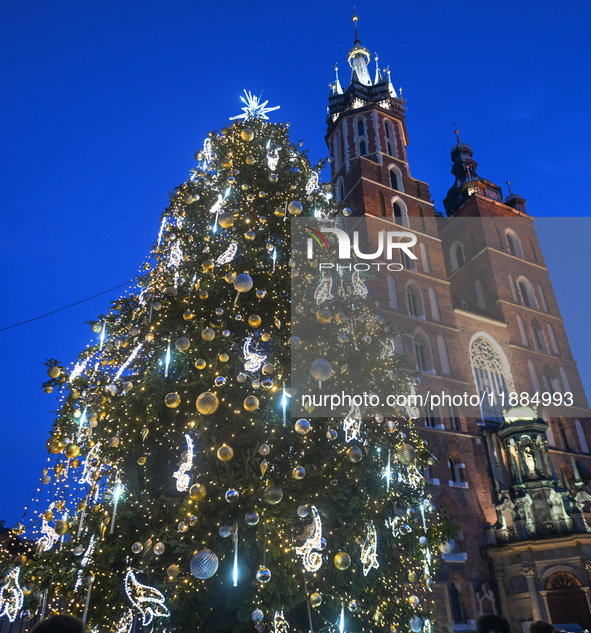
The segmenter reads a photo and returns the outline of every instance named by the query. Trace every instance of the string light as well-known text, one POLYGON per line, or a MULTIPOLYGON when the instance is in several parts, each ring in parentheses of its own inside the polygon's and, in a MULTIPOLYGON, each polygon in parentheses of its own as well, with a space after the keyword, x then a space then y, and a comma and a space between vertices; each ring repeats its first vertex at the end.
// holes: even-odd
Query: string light
POLYGON ((185 439, 187 443, 186 459, 181 463, 178 470, 172 474, 176 481, 176 487, 178 491, 184 491, 188 489, 190 481, 190 477, 187 473, 191 470, 194 454, 194 446, 192 438, 187 434, 185 434, 185 439))
POLYGON ((14 567, 6 576, 6 584, 0 588, 0 617, 6 616, 10 622, 14 622, 23 605, 24 597, 24 593, 20 586, 19 581, 20 567, 14 567))
POLYGON ((133 626, 134 622, 133 611, 129 608, 125 610, 123 615, 115 624, 113 633, 131 633, 133 626))
POLYGON ((230 262, 234 259, 238 249, 238 246, 236 242, 232 242, 229 247, 225 250, 223 254, 219 256, 215 263, 219 266, 221 266, 230 262))
POLYGON ((142 625, 147 626, 151 623, 154 617, 170 617, 169 611, 165 604, 165 598, 163 594, 155 588, 139 583, 136 578, 132 570, 128 570, 125 577, 124 585, 127 597, 135 608, 139 611, 142 618, 142 625))
POLYGON ((44 535, 37 541, 39 553, 51 550, 52 548, 59 539, 59 537, 55 530, 48 524, 48 520, 46 518, 53 510, 56 504, 52 502, 48 508, 47 512, 42 514, 42 524, 40 532, 44 535))
POLYGON ((243 353, 245 361, 245 366, 244 364, 245 371, 252 372, 256 372, 263 364, 267 357, 266 355, 262 355, 257 353, 250 350, 250 345, 252 341, 252 337, 249 336, 245 342, 243 348, 243 353))
POLYGON ((373 522, 370 522, 367 527, 367 532, 366 539, 362 547, 361 556, 361 561, 363 565, 363 571, 365 577, 373 567, 375 569, 379 568, 379 563, 377 559, 377 534, 375 526, 373 522))
POLYGON ((347 443, 353 440, 358 440, 362 437, 360 435, 361 421, 361 414, 358 406, 353 405, 349 413, 345 418, 343 422, 343 429, 345 433, 345 440, 347 443))
POLYGON ((297 555, 302 557, 302 562, 306 570, 310 572, 316 572, 322 566, 322 555, 313 550, 322 550, 322 524, 319 512, 315 506, 311 506, 311 510, 313 517, 313 535, 300 547, 296 547, 295 551, 297 555))

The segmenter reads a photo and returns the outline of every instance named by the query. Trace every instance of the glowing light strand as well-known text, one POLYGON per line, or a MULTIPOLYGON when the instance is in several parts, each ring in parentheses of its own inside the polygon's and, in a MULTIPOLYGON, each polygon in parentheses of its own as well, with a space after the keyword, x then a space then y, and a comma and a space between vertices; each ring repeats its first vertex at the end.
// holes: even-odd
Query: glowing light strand
POLYGON ((228 248, 220 255, 216 261, 216 265, 223 265, 232 261, 237 253, 238 247, 237 243, 232 242, 228 248))
POLYGON ((95 535, 92 535, 88 546, 85 552, 81 561, 80 568, 77 575, 77 579, 75 585, 74 590, 76 590, 81 586, 83 581, 82 578, 84 571, 86 567, 90 562, 92 554, 94 549, 95 541, 95 535))
POLYGON ((305 187, 306 195, 310 195, 319 188, 319 184, 318 175, 316 172, 312 172, 312 173, 305 187))
POLYGON ((163 594, 155 588, 141 584, 137 580, 132 570, 128 570, 124 583, 126 594, 131 603, 139 612, 142 618, 142 622, 143 626, 147 626, 152 622, 154 617, 169 617, 170 613, 165 604, 165 598, 163 594))
POLYGON ((168 267, 175 266, 173 267, 178 267, 182 260, 183 256, 183 252, 178 243, 176 243, 172 246, 169 257, 168 267))
POLYGON ((131 633, 133 626, 134 621, 133 612, 131 609, 127 608, 124 613, 122 617, 115 623, 114 628, 114 633, 131 633))
POLYGON ((311 510, 313 517, 313 535, 300 547, 296 547, 295 551, 297 555, 302 557, 302 563, 307 571, 314 572, 318 570, 322 564, 322 555, 315 550, 321 550, 322 546, 322 524, 319 512, 315 506, 311 506, 311 510))
MULTIPOLYGON (((42 523, 41 532, 43 535, 37 542, 39 553, 51 550, 52 548, 59 539, 59 537, 53 528, 49 525, 44 513, 42 516, 42 523)), ((48 508, 48 512, 52 511, 56 505, 53 501, 48 508)))
POLYGON ((245 362, 244 366, 246 371, 252 372, 256 372, 263 364, 267 357, 266 355, 262 355, 257 353, 250 350, 250 345, 253 337, 248 337, 243 346, 243 351, 245 362))
POLYGON ((359 407, 353 405, 349 413, 343 421, 343 429, 345 433, 345 440, 347 443, 353 440, 359 440, 361 437, 360 433, 361 425, 361 415, 359 407))
POLYGON ((273 633, 289 633, 289 625, 284 616, 283 610, 279 612, 277 610, 274 615, 273 624, 273 633))
POLYGON ((258 96, 252 95, 249 91, 244 90, 245 97, 240 96, 241 101, 246 105, 241 108, 243 113, 230 118, 230 120, 236 120, 240 119, 244 120, 260 118, 261 119, 268 120, 267 113, 279 109, 281 106, 270 107, 266 107, 268 100, 261 103, 258 96))
POLYGON ((173 478, 176 479, 176 486, 178 491, 184 491, 188 489, 190 481, 190 476, 187 472, 191 470, 194 454, 194 444, 192 438, 187 434, 184 435, 187 443, 187 457, 180 465, 178 470, 173 473, 173 478))
POLYGON ((321 305, 323 302, 332 300, 334 297, 332 293, 332 289, 333 281, 332 277, 329 273, 323 272, 322 279, 314 293, 314 297, 316 301, 317 305, 321 305))
POLYGON ((373 522, 370 522, 367 527, 367 532, 366 539, 361 552, 361 561, 363 565, 363 571, 365 577, 372 568, 377 569, 379 568, 379 563, 377 559, 377 534, 375 526, 373 522))
POLYGON ((98 442, 91 449, 88 454, 85 463, 82 475, 79 480, 79 484, 87 483, 92 485, 97 473, 100 469, 101 465, 98 455, 100 446, 100 442, 98 442))
POLYGON ((139 353, 144 343, 139 343, 125 362, 119 369, 115 377, 113 382, 116 382, 131 363, 132 363, 139 353))
POLYGON ((6 616, 10 622, 14 622, 23 605, 24 598, 24 594, 19 582, 20 567, 14 567, 6 576, 7 584, 0 588, 0 618, 6 616))
POLYGON ((352 275, 352 282, 354 293, 359 296, 363 299, 366 299, 368 295, 368 288, 362 280, 360 271, 355 271, 352 275))

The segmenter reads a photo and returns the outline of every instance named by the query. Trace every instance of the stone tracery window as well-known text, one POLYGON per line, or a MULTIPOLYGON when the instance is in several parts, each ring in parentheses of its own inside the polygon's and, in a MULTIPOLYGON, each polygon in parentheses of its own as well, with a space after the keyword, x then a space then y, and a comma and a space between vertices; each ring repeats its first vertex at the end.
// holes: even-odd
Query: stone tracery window
POLYGON ((501 394, 507 394, 507 380, 503 363, 501 357, 487 338, 481 336, 472 341, 470 352, 478 395, 482 398, 482 420, 489 421, 501 422, 503 405, 501 394))

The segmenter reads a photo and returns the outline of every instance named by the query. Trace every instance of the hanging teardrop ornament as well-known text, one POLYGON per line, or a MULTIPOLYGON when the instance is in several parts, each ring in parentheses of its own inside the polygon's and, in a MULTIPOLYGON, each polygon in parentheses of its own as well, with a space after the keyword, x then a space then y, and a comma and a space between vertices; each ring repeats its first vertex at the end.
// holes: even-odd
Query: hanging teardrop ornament
POLYGON ((266 459, 261 462, 260 467, 261 472, 261 476, 264 477, 266 472, 268 468, 268 463, 266 459))

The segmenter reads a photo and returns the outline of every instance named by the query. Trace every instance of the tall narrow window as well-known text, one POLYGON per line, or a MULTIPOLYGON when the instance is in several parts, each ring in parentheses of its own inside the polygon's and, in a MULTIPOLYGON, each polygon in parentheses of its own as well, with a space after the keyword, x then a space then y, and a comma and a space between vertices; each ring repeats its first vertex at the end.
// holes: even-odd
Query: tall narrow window
POLYGON ((360 156, 365 156, 367 153, 366 148, 366 144, 364 140, 361 140, 359 144, 359 150, 360 156))
POLYGON ((362 119, 359 119, 358 122, 358 136, 360 136, 360 137, 365 135, 364 123, 362 119))
POLYGON ((510 274, 508 278, 509 279, 509 283, 512 295, 512 297, 515 303, 519 303, 519 297, 518 295, 516 283, 514 279, 510 274))
POLYGON ((523 253, 520 241, 517 235, 513 230, 507 229, 506 233, 506 237, 508 249, 509 253, 514 256, 523 259, 523 253))
POLYGON ((569 383, 565 370, 561 367, 560 366, 559 371, 559 372, 563 386, 563 391, 566 392, 571 392, 570 384, 569 383))
POLYGON ((529 308, 534 309, 538 309, 537 302, 532 284, 524 277, 520 277, 518 280, 518 285, 522 300, 523 305, 529 308))
POLYGON ((333 150, 334 156, 333 155, 334 162, 334 166, 336 172, 341 167, 341 143, 340 130, 337 130, 334 140, 333 150))
POLYGON ((575 426, 581 447, 581 453, 590 453, 588 444, 581 422, 577 419, 575 419, 575 426))
POLYGON ((480 310, 486 310, 486 304, 483 291, 482 284, 478 278, 475 282, 475 291, 477 300, 477 304, 480 310))
POLYGON ((523 319, 520 315, 517 315, 516 318, 521 339, 522 344, 527 347, 531 346, 530 345, 529 340, 523 319))
POLYGON ((335 200, 338 204, 338 202, 342 202, 344 198, 344 182, 342 177, 339 177, 336 183, 335 190, 335 200))
POLYGON ((396 201, 393 205, 393 208, 394 220, 396 224, 403 224, 402 219, 402 210, 400 206, 396 201))
POLYGON ((464 250, 463 245, 459 242, 454 242, 450 249, 450 261, 452 272, 460 268, 464 265, 465 261, 464 250))
POLYGON ((503 422, 502 410, 502 399, 501 394, 507 394, 507 380, 505 374, 505 365, 499 353, 488 338, 480 336, 473 340, 470 350, 471 360, 477 390, 482 402, 481 408, 483 421, 503 422))
POLYGON ((429 299, 431 306, 431 315, 433 320, 440 321, 441 319, 438 300, 436 292, 434 288, 430 287, 428 292, 429 294, 429 299))
POLYGON ((450 422, 452 430, 461 431, 461 423, 460 419, 459 412, 456 406, 452 403, 450 406, 450 422))
POLYGON ((548 353, 548 349, 542 327, 537 319, 532 319, 531 324, 532 330, 534 337, 534 341, 536 349, 544 353, 548 353))
POLYGON ((451 370, 448 351, 447 345, 445 339, 440 334, 437 339, 442 373, 447 375, 451 375, 451 370))
POLYGON ((456 582, 451 581, 449 592, 453 623, 456 624, 463 625, 467 624, 467 620, 460 590, 456 582))
MULTIPOLYGON (((416 271, 416 259, 413 259, 408 256, 405 251, 401 250, 401 262, 404 268, 408 270, 411 270, 416 271)), ((412 247, 411 249, 411 253, 412 251, 412 247)))
POLYGON ((542 307, 545 312, 549 312, 548 306, 545 294, 543 287, 539 284, 538 288, 540 296, 542 307))
POLYGON ((420 248, 420 256, 421 256, 423 272, 427 274, 431 274, 431 267, 428 247, 421 241, 420 248))
POLYGON ((528 368, 533 389, 534 394, 540 393, 540 385, 536 369, 532 361, 528 359, 528 368))
POLYGON ((407 300, 409 313, 411 316, 420 317, 424 315, 423 303, 420 290, 417 284, 412 282, 407 285, 407 300))
POLYGON ((397 157, 394 150, 395 144, 394 146, 395 140, 394 130, 391 121, 387 120, 385 122, 385 128, 386 140, 387 152, 389 156, 397 157))
POLYGON ((383 217, 387 217, 387 212, 384 195, 380 190, 378 194, 381 216, 383 217))
POLYGON ((547 326, 550 342, 552 349, 552 350, 555 355, 559 355, 560 351, 555 333, 554 329, 550 323, 548 323, 547 326))
POLYGON ((429 371, 433 370, 433 361, 430 346, 428 339, 423 331, 419 329, 415 332, 414 339, 414 347, 416 362, 416 369, 422 371, 429 371))
POLYGON ((537 264, 538 261, 538 257, 537 254, 536 249, 534 246, 533 242, 530 237, 529 239, 530 247, 531 247, 532 253, 534 260, 537 264))
POLYGON ((390 308, 394 309, 398 309, 398 303, 396 283, 395 279, 393 275, 388 275, 388 286, 389 302, 390 308))

